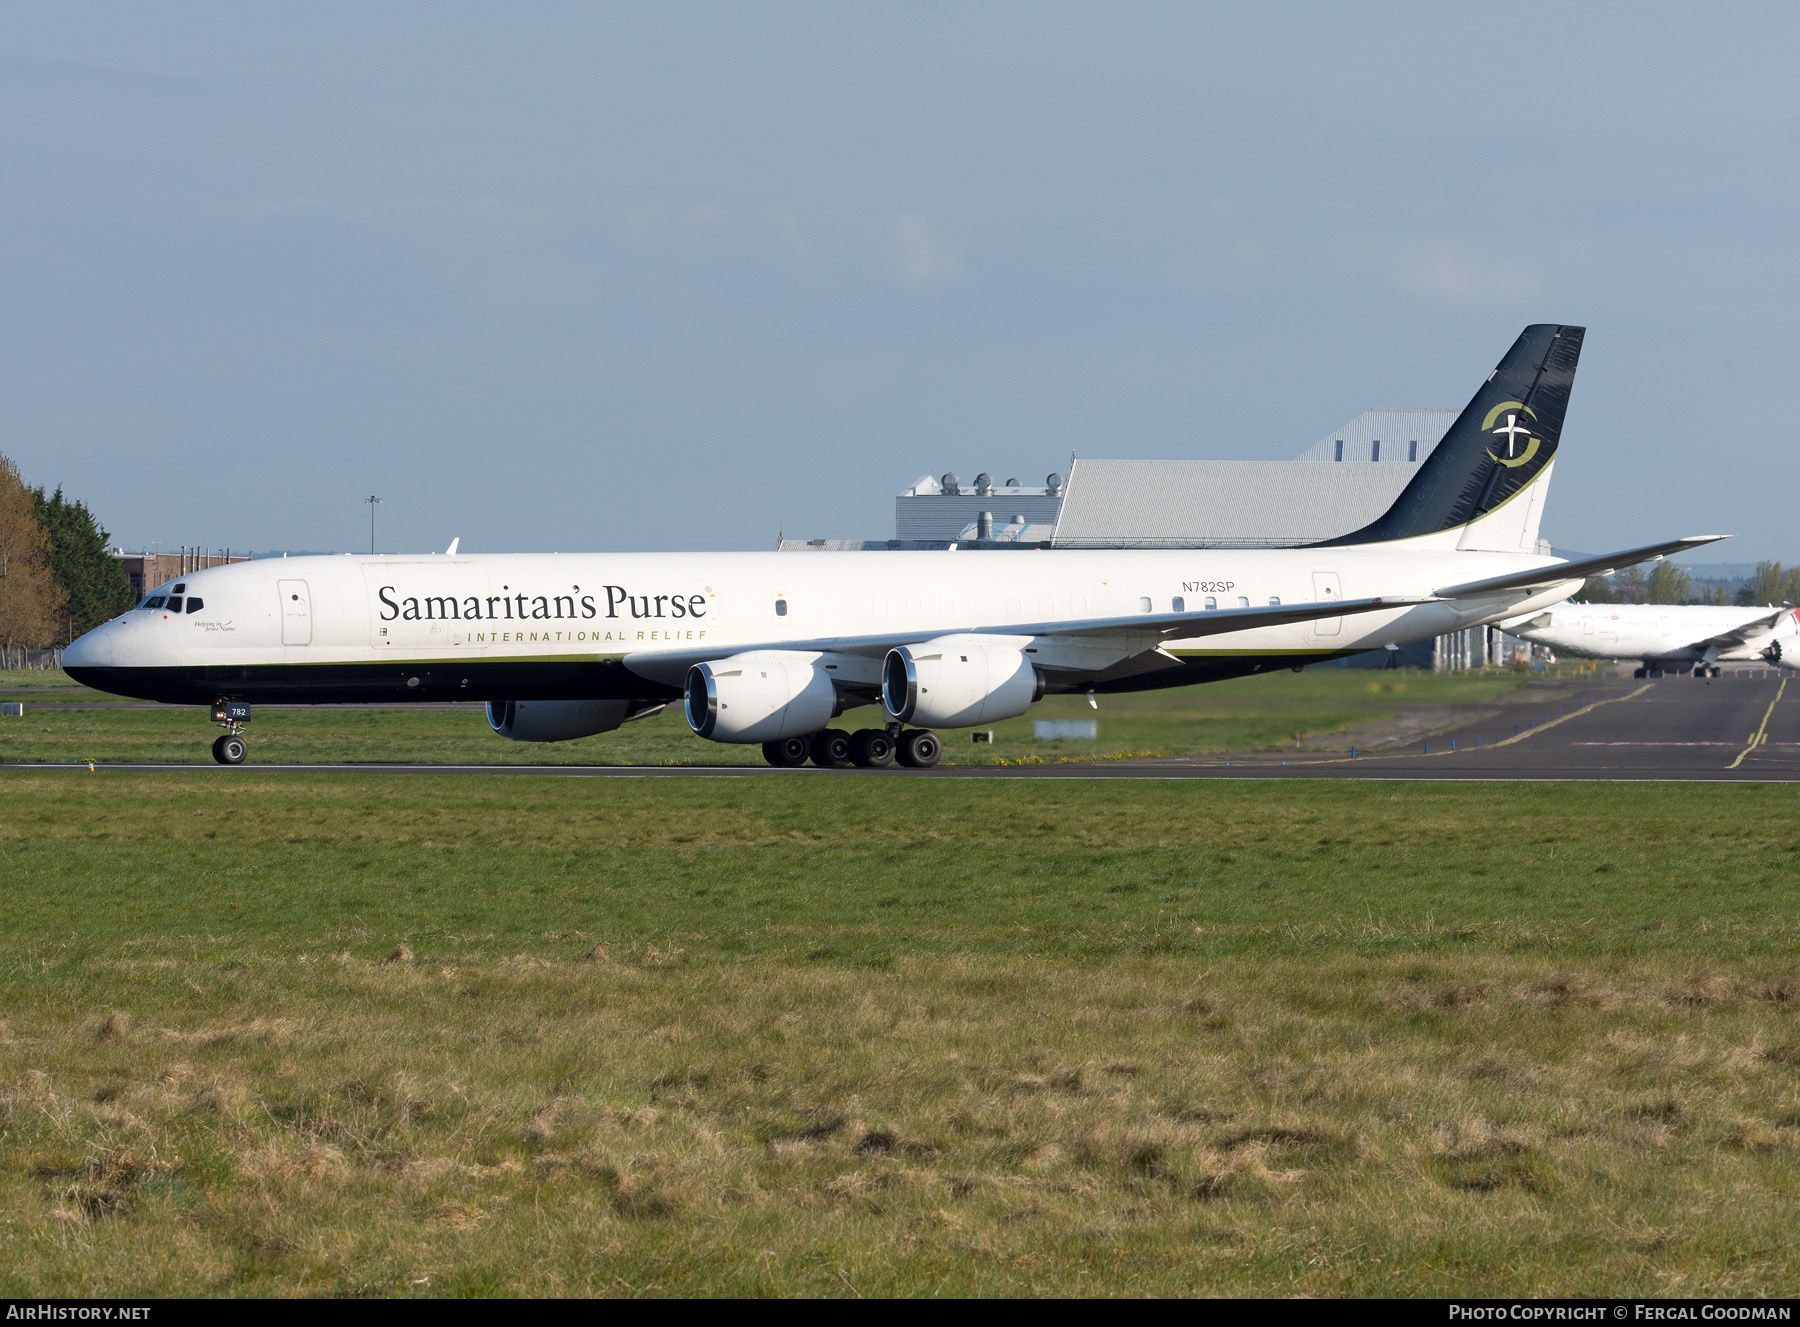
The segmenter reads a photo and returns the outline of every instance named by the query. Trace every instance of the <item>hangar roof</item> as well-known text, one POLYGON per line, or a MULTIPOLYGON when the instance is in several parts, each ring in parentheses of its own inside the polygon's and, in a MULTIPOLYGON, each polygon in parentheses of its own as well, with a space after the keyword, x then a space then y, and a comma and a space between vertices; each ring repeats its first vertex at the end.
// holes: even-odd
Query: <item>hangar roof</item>
POLYGON ((1315 542, 1350 532, 1376 519, 1390 507, 1459 414, 1455 408, 1388 408, 1367 410, 1333 431, 1293 462, 1078 460, 1072 466, 1054 538, 1056 546, 1282 547, 1315 542))
POLYGON ((1367 410, 1333 431, 1298 457, 1298 461, 1388 462, 1424 461, 1461 411, 1455 408, 1388 407, 1367 410), (1409 443, 1417 443, 1417 457, 1410 456, 1409 443), (1342 456, 1338 457, 1336 445, 1340 440, 1343 444, 1342 456))
POLYGON ((1406 463, 1322 465, 1281 462, 1078 460, 1072 468, 1054 542, 1059 547, 1169 546, 1208 547, 1256 547, 1289 546, 1331 538, 1367 524, 1387 510, 1420 466, 1406 463))

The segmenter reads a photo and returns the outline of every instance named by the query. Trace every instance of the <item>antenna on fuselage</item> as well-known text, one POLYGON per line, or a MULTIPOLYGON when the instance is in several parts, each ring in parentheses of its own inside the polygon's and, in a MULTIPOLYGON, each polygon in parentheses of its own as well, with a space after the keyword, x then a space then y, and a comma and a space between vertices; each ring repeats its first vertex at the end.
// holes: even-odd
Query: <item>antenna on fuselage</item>
POLYGON ((460 541, 458 537, 454 537, 446 550, 445 556, 455 555, 460 541))

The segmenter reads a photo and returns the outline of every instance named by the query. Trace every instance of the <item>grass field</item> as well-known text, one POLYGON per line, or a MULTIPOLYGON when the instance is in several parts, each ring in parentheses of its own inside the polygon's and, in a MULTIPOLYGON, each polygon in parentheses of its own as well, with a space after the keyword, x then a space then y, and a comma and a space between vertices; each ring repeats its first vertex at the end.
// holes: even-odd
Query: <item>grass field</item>
POLYGON ((651 782, 241 775, 226 779, 9 771, 0 786, 0 1294, 902 1293, 1789 1294, 1800 1272, 1793 1213, 1800 1194, 1800 835, 1791 791, 1754 785, 987 784, 799 779, 651 782))
MULTIPOLYGON (((1189 755, 1259 750, 1292 744, 1298 732, 1314 747, 1348 746, 1351 732, 1375 734, 1401 710, 1433 710, 1497 700, 1528 684, 1526 677, 1503 671, 1457 674, 1320 669, 1128 695, 1102 696, 1093 710, 1082 697, 1048 697, 1023 718, 993 724, 994 743, 975 746, 965 732, 946 732, 946 761, 964 764, 1116 758, 1125 754, 1189 755), (1098 740, 1044 741, 1032 737, 1035 720, 1094 719, 1100 726, 1098 740)), ((252 762, 400 761, 433 763, 680 764, 762 764, 760 749, 704 742, 692 736, 676 709, 607 734, 562 744, 510 743, 491 734, 478 705, 459 711, 259 709, 248 731, 252 762)), ((106 699, 73 686, 63 674, 34 674, 62 679, 68 690, 37 688, 18 694, 27 706, 24 717, 0 720, 0 764, 92 760, 107 762, 152 760, 210 763, 210 743, 217 733, 199 709, 184 708, 61 711, 41 708, 42 701, 106 699)), ((873 708, 849 712, 834 722, 847 730, 882 724, 873 708)), ((0 674, 0 691, 13 679, 29 674, 0 674)))

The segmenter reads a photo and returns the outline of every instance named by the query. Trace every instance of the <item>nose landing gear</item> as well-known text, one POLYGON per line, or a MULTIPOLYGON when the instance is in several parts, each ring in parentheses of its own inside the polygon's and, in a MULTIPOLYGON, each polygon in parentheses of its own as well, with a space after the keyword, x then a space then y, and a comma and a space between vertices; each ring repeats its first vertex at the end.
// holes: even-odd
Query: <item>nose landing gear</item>
POLYGON ((211 710, 211 721, 228 730, 212 744, 213 759, 223 765, 237 765, 243 763, 247 755, 247 743, 242 733, 243 726, 250 720, 251 708, 247 702, 222 700, 214 703, 211 710))

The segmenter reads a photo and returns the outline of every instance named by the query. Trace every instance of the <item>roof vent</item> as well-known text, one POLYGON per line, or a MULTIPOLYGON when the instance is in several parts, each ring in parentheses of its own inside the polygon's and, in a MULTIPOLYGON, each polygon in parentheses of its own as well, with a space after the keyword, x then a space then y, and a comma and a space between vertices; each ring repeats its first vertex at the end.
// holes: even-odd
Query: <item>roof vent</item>
POLYGON ((979 496, 986 496, 991 494, 992 488, 991 478, 985 471, 977 475, 974 482, 975 493, 979 496))
POLYGON ((947 472, 942 476, 941 483, 943 493, 950 495, 960 495, 960 480, 955 472, 947 472))
POLYGON ((1046 486, 1051 496, 1059 496, 1062 491, 1063 478, 1059 473, 1053 472, 1046 476, 1046 486))

